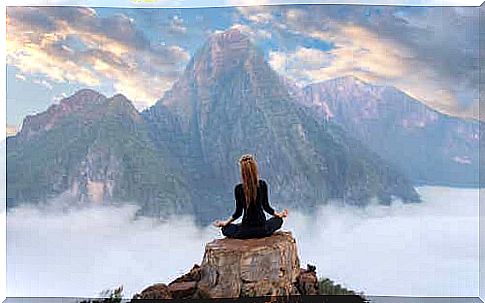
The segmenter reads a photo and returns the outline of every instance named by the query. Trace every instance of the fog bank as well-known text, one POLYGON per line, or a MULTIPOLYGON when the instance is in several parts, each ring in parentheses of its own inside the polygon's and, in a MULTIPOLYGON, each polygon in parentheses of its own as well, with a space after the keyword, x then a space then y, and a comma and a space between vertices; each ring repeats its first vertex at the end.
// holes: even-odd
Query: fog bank
MULTIPOLYGON (((283 229, 293 231, 297 240, 302 265, 309 263, 316 265, 318 273, 351 288, 375 295, 428 296, 478 296, 478 190, 435 187, 423 187, 418 189, 424 200, 423 204, 405 205, 395 202, 391 207, 373 206, 363 209, 346 207, 324 206, 311 216, 292 211, 283 229)), ((194 263, 201 263, 205 243, 221 235, 214 227, 198 228, 190 217, 174 218, 162 223, 149 218, 134 219, 136 206, 113 207, 100 206, 67 211, 22 207, 11 210, 7 218, 7 296, 67 296, 89 297, 97 295, 101 290, 124 285, 127 297, 155 282, 167 282, 190 269, 194 263)))

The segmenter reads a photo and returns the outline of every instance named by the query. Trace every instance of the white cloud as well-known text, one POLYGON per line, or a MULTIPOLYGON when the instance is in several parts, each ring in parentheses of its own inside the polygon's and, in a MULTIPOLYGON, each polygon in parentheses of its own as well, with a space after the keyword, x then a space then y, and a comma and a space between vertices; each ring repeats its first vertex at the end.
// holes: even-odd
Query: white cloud
POLYGON ((187 31, 187 27, 182 23, 184 22, 183 19, 176 15, 174 15, 170 23, 170 27, 169 31, 174 34, 185 34, 187 31))
MULTIPOLYGON (((418 188, 424 200, 422 204, 405 205, 397 202, 390 207, 376 205, 364 208, 325 206, 311 215, 291 211, 283 229, 292 231, 297 241, 302 266, 308 263, 316 265, 318 275, 330 278, 343 285, 369 294, 401 296, 476 296, 478 289, 478 190, 435 187, 418 188)), ((25 206, 8 213, 7 228, 7 265, 11 270, 7 271, 8 296, 93 296, 103 289, 113 288, 123 284, 128 297, 147 286, 159 282, 168 282, 189 270, 193 264, 201 262, 205 244, 221 234, 213 227, 197 228, 190 217, 180 217, 164 222, 142 217, 135 220, 136 208, 131 206, 82 208, 65 211, 62 207, 39 209, 25 206)))
POLYGON ((311 82, 319 81, 328 79, 330 77, 322 73, 329 65, 333 59, 332 54, 314 48, 298 47, 295 51, 290 53, 275 51, 271 51, 269 54, 269 63, 277 72, 284 74, 289 78, 301 84, 307 84, 311 82))
MULTIPOLYGON (((9 137, 7 136, 12 136, 16 135, 16 134, 18 131, 18 127, 15 127, 17 126, 7 124, 6 127, 6 136, 9 137)), ((2 160, 5 161, 5 159, 2 160)))
POLYGON ((32 83, 40 85, 48 89, 48 90, 52 90, 52 84, 45 80, 46 79, 40 79, 36 78, 32 80, 32 83))
POLYGON ((269 11, 263 6, 245 6, 241 7, 236 8, 246 19, 255 23, 256 23, 266 24, 271 22, 275 19, 274 18, 270 11, 269 11))
POLYGON ((21 74, 18 74, 18 72, 15 76, 16 79, 23 81, 27 80, 26 79, 25 75, 21 74))
MULTIPOLYGON (((246 35, 251 39, 256 40, 271 39, 272 35, 270 31, 265 30, 256 28, 253 28, 245 24, 234 23, 229 29, 237 29, 242 33, 246 35)), ((216 33, 220 33, 223 31, 214 31, 215 35, 216 33)))

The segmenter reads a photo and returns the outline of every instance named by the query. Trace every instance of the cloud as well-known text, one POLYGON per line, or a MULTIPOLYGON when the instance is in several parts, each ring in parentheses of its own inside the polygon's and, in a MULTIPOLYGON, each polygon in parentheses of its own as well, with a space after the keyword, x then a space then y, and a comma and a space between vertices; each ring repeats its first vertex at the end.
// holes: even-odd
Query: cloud
POLYGON ((273 14, 265 8, 261 6, 244 6, 242 7, 238 7, 237 10, 248 20, 255 23, 266 24, 274 20, 273 14))
MULTIPOLYGON (((376 34, 362 27, 351 25, 341 25, 338 33, 332 41, 336 47, 328 51, 321 51, 316 49, 299 47, 293 52, 288 53, 282 52, 271 52, 270 57, 270 62, 276 70, 285 73, 288 77, 300 82, 308 83, 323 81, 346 75, 353 75, 370 82, 395 86, 412 96, 434 107, 447 112, 453 112, 456 100, 449 90, 443 87, 442 79, 434 71, 427 66, 422 66, 418 68, 414 65, 408 64, 412 57, 411 51, 391 41, 384 41, 376 34)), ((321 36, 323 33, 309 33, 310 35, 321 36)))
POLYGON ((332 59, 332 55, 324 51, 312 48, 308 48, 299 46, 294 52, 289 53, 277 51, 270 51, 269 56, 269 63, 277 72, 284 74, 289 78, 297 82, 302 82, 307 83, 329 79, 329 76, 325 76, 322 72, 329 67, 330 62, 332 59))
POLYGON ((170 23, 169 30, 171 32, 174 34, 184 34, 187 32, 187 28, 183 23, 183 19, 177 15, 174 15, 170 23))
MULTIPOLYGON (((189 59, 189 53, 177 45, 158 45, 149 40, 142 31, 138 29, 133 19, 119 13, 108 17, 100 17, 94 9, 75 7, 9 7, 7 11, 7 63, 18 67, 22 74, 37 74, 46 76, 52 81, 60 83, 72 82, 92 87, 100 86, 104 83, 111 82, 115 90, 126 95, 141 107, 154 102, 170 87, 189 59)), ((173 19, 174 25, 178 31, 183 31, 181 20, 173 19)))
POLYGON ((53 88, 51 83, 50 83, 44 79, 33 79, 32 83, 40 85, 48 89, 48 90, 52 90, 52 88, 53 88))
MULTIPOLYGON (((266 49, 274 67, 300 83, 308 83, 350 74, 378 84, 393 85, 438 110, 459 116, 478 117, 478 10, 474 8, 449 8, 318 5, 265 6, 260 5, 225 9, 229 14, 221 14, 222 19, 235 15, 231 26, 239 28, 266 49)), ((148 105, 160 97, 179 76, 189 59, 188 51, 170 42, 182 44, 193 51, 205 36, 204 32, 214 32, 212 21, 199 28, 186 20, 190 14, 166 14, 156 10, 139 10, 143 20, 135 20, 123 14, 101 16, 94 9, 70 7, 9 7, 7 11, 7 62, 18 67, 21 75, 39 74, 48 76, 48 82, 75 83, 95 88, 109 84, 117 91, 125 94, 140 106, 148 105), (153 26, 159 36, 148 38, 149 33, 140 30, 141 24, 153 26)), ((238 4, 252 4, 249 0, 238 4)))
MULTIPOLYGON (((271 32, 266 30, 262 29, 253 28, 245 24, 234 23, 228 30, 233 29, 238 29, 239 31, 247 36, 254 41, 261 40, 270 39, 273 37, 272 36, 271 32)), ((215 31, 212 33, 219 33, 223 31, 221 31, 215 31)))
MULTIPOLYGON (((319 276, 327 277, 346 286, 372 295, 425 296, 474 296, 478 290, 478 189, 457 189, 437 187, 424 187, 418 189, 424 200, 422 204, 405 204, 395 203, 390 207, 373 205, 366 208, 339 207, 330 205, 323 206, 312 215, 291 211, 282 229, 291 231, 296 238, 302 267, 308 263, 316 265, 319 276)), ((7 224, 7 267, 14 270, 7 270, 8 296, 13 297, 95 296, 102 290, 123 284, 127 298, 149 285, 159 282, 166 283, 189 270, 194 263, 201 263, 205 243, 221 236, 220 232, 211 226, 204 228, 197 227, 191 217, 179 217, 163 222, 144 217, 135 218, 137 208, 133 206, 102 206, 64 209, 58 205, 63 201, 56 201, 53 207, 39 208, 24 206, 9 210, 7 224)))
POLYGON ((7 124, 6 127, 6 135, 7 137, 16 135, 16 134, 18 131, 18 127, 15 127, 17 126, 7 124))
MULTIPOLYGON (((215 1, 211 0, 155 0, 151 1, 135 1, 125 4, 135 7, 153 7, 157 8, 164 7, 174 8, 187 7, 244 6, 271 5, 294 4, 295 0, 219 0, 215 1)), ((480 6, 482 2, 479 0, 470 0, 466 1, 460 0, 379 0, 372 3, 383 5, 402 5, 409 6, 413 5, 424 6, 480 6)), ((79 0, 6 0, 7 6, 55 5, 80 5, 79 0)), ((103 0, 103 6, 108 7, 119 7, 120 4, 118 0, 103 0)), ((324 4, 334 4, 336 1, 324 0, 306 0, 305 3, 324 4)), ((370 0, 353 0, 351 1, 338 1, 342 4, 368 4, 370 0)), ((82 3, 87 6, 95 6, 99 5, 99 0, 84 0, 82 3)))
POLYGON ((478 26, 478 10, 471 8, 432 8, 347 6, 324 6, 252 7, 238 9, 241 17, 248 22, 251 29, 266 28, 265 20, 271 20, 273 36, 279 37, 280 49, 270 51, 271 64, 278 70, 285 73, 288 77, 302 83, 321 81, 350 74, 378 84, 393 85, 438 110, 455 115, 478 118, 478 26), (312 41, 317 40, 330 46, 322 49, 316 46, 304 46, 305 39, 312 41), (263 18, 256 18, 252 16, 266 16, 263 18))
POLYGON ((17 80, 25 81, 26 79, 26 77, 22 74, 16 74, 15 77, 17 80))

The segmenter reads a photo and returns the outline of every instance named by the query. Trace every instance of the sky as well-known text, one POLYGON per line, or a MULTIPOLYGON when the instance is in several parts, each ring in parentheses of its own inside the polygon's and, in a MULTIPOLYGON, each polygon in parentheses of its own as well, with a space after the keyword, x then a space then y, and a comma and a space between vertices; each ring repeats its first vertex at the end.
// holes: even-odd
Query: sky
POLYGON ((330 5, 277 5, 273 6, 222 7, 214 8, 100 8, 68 6, 60 7, 7 7, 7 131, 15 133, 25 116, 46 110, 50 105, 82 88, 93 88, 108 96, 123 93, 141 110, 155 103, 168 90, 181 74, 192 56, 211 34, 232 28, 237 28, 251 37, 255 45, 262 49, 268 61, 277 72, 302 86, 351 74, 373 84, 394 86, 437 110, 456 116, 471 118, 478 118, 478 21, 479 9, 475 7, 418 7, 396 6, 330 5))

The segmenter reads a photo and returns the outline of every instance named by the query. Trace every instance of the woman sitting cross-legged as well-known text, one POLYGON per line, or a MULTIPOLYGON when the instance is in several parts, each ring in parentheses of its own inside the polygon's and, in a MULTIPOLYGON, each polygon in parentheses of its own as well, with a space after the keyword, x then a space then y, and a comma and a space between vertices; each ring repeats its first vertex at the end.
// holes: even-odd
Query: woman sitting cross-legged
POLYGON ((257 163, 252 155, 243 155, 240 160, 241 174, 242 183, 237 185, 235 188, 236 209, 234 213, 228 220, 224 221, 216 220, 213 224, 217 227, 221 227, 223 235, 229 238, 247 239, 252 238, 259 238, 269 236, 281 227, 283 223, 283 218, 287 217, 288 213, 286 209, 280 213, 276 212, 269 204, 268 199, 268 189, 265 181, 259 179, 258 174, 257 163), (232 224, 232 222, 240 217, 244 213, 241 224, 232 224), (267 220, 264 211, 273 216, 273 217, 267 220))

